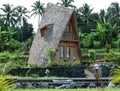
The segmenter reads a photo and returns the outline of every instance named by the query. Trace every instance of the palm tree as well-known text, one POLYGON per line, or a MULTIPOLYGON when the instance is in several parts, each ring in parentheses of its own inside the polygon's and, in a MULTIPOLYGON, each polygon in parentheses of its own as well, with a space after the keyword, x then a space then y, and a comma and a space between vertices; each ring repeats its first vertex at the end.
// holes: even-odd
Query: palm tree
POLYGON ((28 9, 22 6, 18 6, 16 7, 17 19, 17 26, 19 26, 21 31, 20 35, 21 33, 21 40, 23 43, 23 29, 22 31, 23 23, 26 22, 27 22, 27 18, 28 18, 30 17, 26 14, 30 12, 27 10, 28 9))
POLYGON ((23 6, 18 6, 16 7, 17 19, 17 23, 20 28, 24 26, 23 25, 24 21, 27 22, 27 18, 28 18, 30 17, 26 14, 30 12, 27 10, 28 9, 23 6))
POLYGON ((107 14, 109 15, 109 19, 113 24, 117 22, 117 26, 120 26, 120 8, 119 3, 115 2, 113 3, 109 6, 107 14))
POLYGON ((0 9, 5 13, 0 15, 3 16, 4 20, 4 24, 8 26, 14 26, 15 24, 15 20, 16 14, 15 13, 15 9, 12 5, 8 4, 4 4, 2 9, 1 7, 0 9))
POLYGON ((79 12, 81 19, 82 17, 82 21, 83 21, 85 26, 85 30, 83 31, 88 32, 89 32, 88 29, 88 25, 91 14, 93 10, 92 7, 91 9, 89 5, 85 3, 85 5, 84 3, 82 8, 81 6, 78 10, 78 14, 79 12))
POLYGON ((32 12, 33 12, 31 16, 36 15, 34 16, 38 15, 38 28, 40 25, 40 17, 43 15, 44 11, 45 7, 44 9, 44 4, 40 2, 40 0, 39 0, 35 2, 34 2, 32 6, 33 10, 32 8, 32 12))
POLYGON ((61 0, 61 3, 58 2, 57 4, 58 4, 65 7, 70 7, 75 9, 76 7, 73 5, 71 4, 75 1, 73 0, 61 0))
POLYGON ((106 13, 104 9, 103 9, 101 10, 100 11, 99 16, 101 24, 102 23, 105 21, 102 19, 106 18, 106 13))

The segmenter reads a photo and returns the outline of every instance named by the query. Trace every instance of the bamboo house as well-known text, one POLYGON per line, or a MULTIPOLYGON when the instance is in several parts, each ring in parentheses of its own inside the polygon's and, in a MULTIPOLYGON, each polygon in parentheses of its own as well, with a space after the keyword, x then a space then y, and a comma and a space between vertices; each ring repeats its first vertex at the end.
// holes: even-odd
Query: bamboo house
POLYGON ((77 60, 77 61, 79 60, 80 62, 80 52, 79 54, 80 48, 80 44, 78 36, 77 25, 75 14, 74 10, 64 7, 56 5, 49 3, 45 12, 43 15, 39 28, 35 36, 31 47, 30 52, 28 63, 29 64, 39 64, 37 65, 45 64, 47 63, 49 58, 46 52, 48 48, 54 48, 55 52, 55 61, 59 61, 58 62, 62 61, 66 61, 73 62, 77 60))

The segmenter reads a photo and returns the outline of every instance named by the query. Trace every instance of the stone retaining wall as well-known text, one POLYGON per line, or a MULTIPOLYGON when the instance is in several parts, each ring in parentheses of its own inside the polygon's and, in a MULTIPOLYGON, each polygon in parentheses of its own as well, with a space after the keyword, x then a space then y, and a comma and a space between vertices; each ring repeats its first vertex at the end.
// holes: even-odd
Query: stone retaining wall
POLYGON ((11 70, 9 73, 10 74, 14 76, 26 76, 31 77, 29 76, 33 77, 37 77, 50 76, 65 77, 85 77, 84 67, 80 66, 81 67, 58 67, 44 68, 19 68, 11 70))

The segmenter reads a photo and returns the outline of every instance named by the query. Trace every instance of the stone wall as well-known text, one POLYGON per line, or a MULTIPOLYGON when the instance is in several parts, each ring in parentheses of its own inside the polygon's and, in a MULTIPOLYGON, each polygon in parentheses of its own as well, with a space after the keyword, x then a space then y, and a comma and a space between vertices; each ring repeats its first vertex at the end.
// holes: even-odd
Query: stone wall
POLYGON ((80 66, 81 67, 58 67, 44 68, 20 68, 11 70, 9 73, 10 74, 14 76, 20 76, 25 77, 23 76, 32 77, 37 77, 50 76, 65 77, 85 77, 84 67, 80 66))
MULTIPOLYGON (((110 71, 111 69, 109 67, 101 65, 100 67, 99 65, 99 69, 98 72, 101 77, 108 77, 110 75, 110 71)), ((88 67, 89 71, 90 71, 94 73, 94 67, 88 67)))

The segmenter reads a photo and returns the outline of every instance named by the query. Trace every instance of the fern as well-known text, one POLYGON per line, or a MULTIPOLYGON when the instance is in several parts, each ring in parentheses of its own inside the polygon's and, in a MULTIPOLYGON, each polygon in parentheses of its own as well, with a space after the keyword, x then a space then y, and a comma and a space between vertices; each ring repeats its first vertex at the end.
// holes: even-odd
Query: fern
POLYGON ((6 76, 4 76, 0 75, 0 91, 13 91, 11 90, 15 88, 15 87, 13 83, 15 81, 11 80, 8 80, 6 76))

